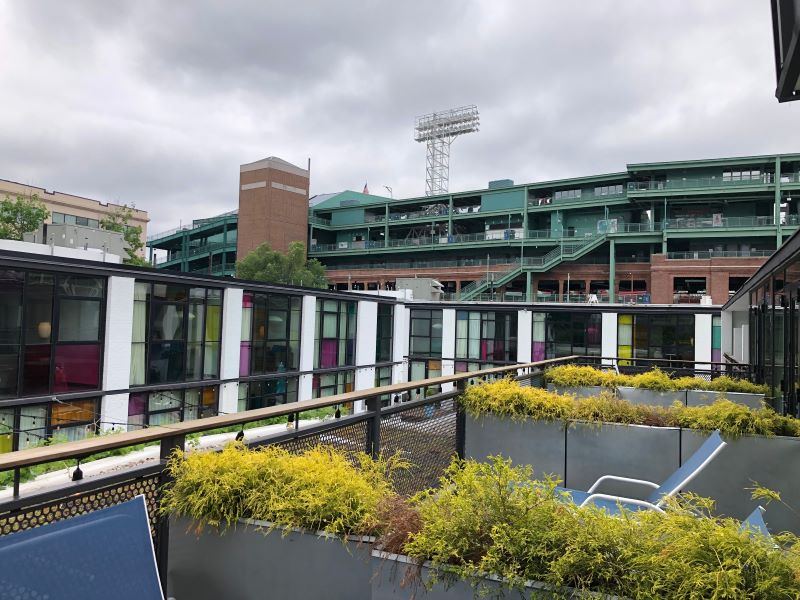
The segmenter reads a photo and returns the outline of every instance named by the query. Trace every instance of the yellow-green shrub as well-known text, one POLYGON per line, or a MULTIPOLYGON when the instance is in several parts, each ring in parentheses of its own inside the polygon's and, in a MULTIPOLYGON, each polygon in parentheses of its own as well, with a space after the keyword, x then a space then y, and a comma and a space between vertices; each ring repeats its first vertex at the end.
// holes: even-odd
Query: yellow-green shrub
POLYGON ((707 391, 752 393, 765 393, 769 391, 768 386, 734 378, 724 375, 708 380, 696 377, 686 377, 672 378, 668 373, 656 368, 646 372, 634 375, 619 374, 609 370, 605 371, 590 366, 563 365, 546 369, 545 380, 559 387, 576 387, 599 386, 611 388, 625 386, 660 391, 702 390, 707 391))
POLYGON ((779 415, 770 408, 753 409, 731 401, 722 399, 705 406, 674 408, 670 410, 670 421, 671 425, 692 429, 708 431, 718 429, 724 433, 735 436, 746 435, 765 435, 800 436, 800 422, 796 419, 779 415))
POLYGON ((754 409, 721 398, 709 406, 687 407, 679 403, 667 408, 632 403, 615 397, 609 392, 604 392, 595 397, 577 399, 569 395, 563 395, 538 388, 524 387, 513 381, 506 379, 495 382, 469 386, 462 395, 460 400, 468 413, 474 417, 489 414, 515 419, 581 421, 682 427, 704 431, 720 430, 723 434, 733 437, 745 435, 779 435, 800 437, 800 420, 779 415, 769 408, 754 409))
POLYGON ((469 386, 461 398, 463 404, 467 412, 475 416, 485 413, 489 413, 512 418, 530 418, 547 421, 560 420, 570 418, 574 401, 573 397, 546 391, 540 388, 524 387, 509 379, 502 379, 495 382, 469 386))
POLYGON ((566 365, 562 365, 556 367, 548 368, 545 372, 544 376, 546 381, 553 384, 558 387, 572 387, 599 386, 611 388, 617 386, 617 374, 612 371, 602 371, 590 366, 566 365))
POLYGON ((168 472, 175 480, 164 492, 161 511, 190 518, 198 524, 226 528, 245 518, 267 521, 274 527, 295 527, 312 530, 322 530, 338 535, 353 533, 364 534, 376 531, 378 507, 394 494, 391 484, 391 471, 403 466, 397 459, 374 460, 364 453, 356 457, 357 466, 343 453, 324 446, 315 447, 301 454, 292 454, 279 447, 271 446, 250 450, 240 443, 231 443, 220 452, 176 452, 169 461, 168 472))
MULTIPOLYGON (((787 534, 779 538, 787 551, 775 549, 769 540, 740 531, 736 520, 701 516, 709 501, 691 498, 683 503, 673 501, 667 514, 644 511, 614 517, 595 507, 581 508, 561 500, 552 480, 531 481, 531 467, 514 466, 500 457, 491 457, 489 463, 455 462, 444 475, 440 490, 419 495, 413 499, 421 518, 422 530, 411 534, 404 551, 418 560, 431 560, 440 579, 461 578, 475 581, 481 594, 478 574, 494 573, 520 589, 528 580, 543 581, 554 586, 634 598, 735 598, 770 599, 800 597, 800 562, 796 537, 787 534)), ((576 597, 565 591, 565 597, 576 597)))

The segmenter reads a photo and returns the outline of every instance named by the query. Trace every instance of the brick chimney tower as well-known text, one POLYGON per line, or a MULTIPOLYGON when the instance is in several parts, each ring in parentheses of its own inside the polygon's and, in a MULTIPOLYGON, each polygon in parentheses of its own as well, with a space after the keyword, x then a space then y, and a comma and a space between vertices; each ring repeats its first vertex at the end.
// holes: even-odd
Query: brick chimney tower
POLYGON ((239 216, 238 225, 237 258, 241 259, 263 243, 267 242, 273 250, 286 252, 290 243, 297 240, 307 244, 308 230, 309 183, 309 171, 276 157, 269 157, 262 160, 240 166, 239 216))

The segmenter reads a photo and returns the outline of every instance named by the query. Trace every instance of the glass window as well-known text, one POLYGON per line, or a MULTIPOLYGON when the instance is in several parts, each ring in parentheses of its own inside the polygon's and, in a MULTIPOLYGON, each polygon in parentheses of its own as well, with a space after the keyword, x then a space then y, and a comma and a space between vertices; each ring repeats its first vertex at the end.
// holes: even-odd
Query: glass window
POLYGON ((410 355, 430 356, 440 358, 442 346, 442 310, 412 309, 410 312, 410 355))
POLYGON ((315 333, 315 368, 330 368, 340 366, 349 366, 355 364, 356 308, 356 303, 349 301, 327 300, 318 300, 317 305, 315 333))
POLYGON ((165 304, 157 303, 152 308, 152 318, 150 336, 152 340, 179 340, 184 338, 184 306, 175 304, 165 304))
POLYGON ((58 342, 99 341, 100 331, 100 316, 102 309, 101 302, 94 300, 72 299, 61 299, 60 305, 58 342))
POLYGON ((145 368, 149 298, 150 284, 136 281, 134 291, 134 300, 133 321, 131 362, 130 385, 136 385, 146 384, 145 368))
POLYGON ((71 344, 69 345, 56 345, 53 392, 61 392, 98 389, 100 385, 100 344, 71 344))
POLYGON ((241 360, 246 361, 244 369, 251 374, 264 374, 296 370, 299 366, 299 343, 301 310, 299 298, 276 294, 267 294, 247 293, 243 301, 243 328, 247 326, 247 333, 243 340, 241 350, 241 360))
POLYGON ((131 384, 136 385, 207 379, 218 379, 220 370, 220 355, 222 316, 222 291, 218 289, 155 283, 137 282, 134 300, 134 316, 132 346, 131 384))
POLYGON ((185 377, 185 359, 184 355, 185 349, 185 343, 176 341, 170 341, 168 342, 151 342, 149 346, 148 377, 150 383, 163 383, 183 381, 185 377))
POLYGON ((601 355, 602 335, 602 313, 584 313, 560 312, 534 313, 532 337, 532 359, 535 361, 574 355, 586 355, 597 356, 601 355))
POLYGON ((100 361, 105 288, 105 279, 77 275, 34 272, 0 271, 0 398, 100 388, 100 361))
POLYGON ((340 371, 338 372, 320 373, 313 375, 312 386, 312 394, 313 398, 320 398, 349 392, 353 391, 354 377, 354 371, 340 371))
POLYGON ((618 357, 623 358, 637 358, 694 361, 694 315, 669 315, 636 314, 632 315, 618 315, 618 357))
POLYGON ((488 311, 458 311, 456 315, 456 359, 472 359, 487 362, 515 362, 517 355, 517 312, 488 311))
POLYGON ((17 449, 21 450, 28 448, 42 445, 47 437, 47 417, 48 405, 33 405, 19 407, 19 421, 20 425, 19 429, 17 449))
POLYGON ((394 307, 389 304, 382 304, 378 304, 376 331, 376 362, 387 362, 392 360, 393 321, 394 307))
POLYGON ((63 224, 65 221, 65 216, 63 213, 57 212, 52 212, 51 215, 51 219, 53 224, 63 224))
POLYGON ((187 299, 188 290, 186 286, 169 284, 154 283, 152 286, 152 297, 159 300, 183 302, 187 299))

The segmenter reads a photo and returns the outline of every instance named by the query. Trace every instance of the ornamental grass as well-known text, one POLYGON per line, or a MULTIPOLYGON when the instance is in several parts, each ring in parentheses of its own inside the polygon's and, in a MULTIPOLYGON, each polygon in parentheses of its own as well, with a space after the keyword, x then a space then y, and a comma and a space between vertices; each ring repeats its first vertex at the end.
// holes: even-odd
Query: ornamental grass
POLYGON ((471 416, 478 417, 488 414, 519 420, 528 419, 546 421, 575 421, 681 427, 702 431, 720 430, 722 434, 732 437, 739 437, 743 435, 775 435, 800 437, 800 421, 794 418, 782 416, 769 408, 752 409, 744 405, 723 399, 706 406, 688 407, 678 403, 670 407, 664 407, 635 404, 615 397, 609 392, 604 392, 595 397, 581 398, 537 388, 523 386, 509 379, 469 386, 461 396, 460 401, 471 416))
POLYGON ((392 472, 406 466, 399 458, 375 459, 366 454, 348 455, 329 447, 317 446, 297 455, 275 445, 251 450, 240 443, 231 443, 219 452, 175 452, 170 459, 167 472, 175 481, 165 489, 161 505, 162 512, 191 519, 201 528, 206 525, 224 530, 235 525, 243 518, 268 522, 267 531, 277 528, 298 528, 343 536, 351 534, 370 535, 379 531, 379 510, 395 496, 391 481, 392 472))
POLYGON ((419 561, 431 561, 433 568, 431 582, 464 579, 472 581, 478 595, 492 593, 482 576, 489 574, 502 578, 509 586, 521 589, 520 597, 530 597, 522 589, 529 580, 543 582, 570 599, 585 591, 627 598, 723 598, 778 599, 800 597, 800 561, 796 536, 789 534, 774 536, 782 548, 776 549, 772 541, 741 531, 739 521, 709 516, 711 501, 694 496, 670 501, 666 514, 648 511, 624 512, 617 518, 596 507, 582 508, 563 500, 554 480, 532 481, 532 467, 516 466, 500 457, 490 457, 489 462, 454 461, 441 480, 441 489, 420 494, 412 499, 413 508, 420 514, 417 530, 410 533, 402 551, 419 561))
POLYGON ((655 391, 675 391, 692 390, 764 394, 768 392, 768 386, 730 377, 725 375, 710 380, 694 377, 684 377, 674 378, 668 373, 657 368, 635 375, 624 375, 611 370, 602 370, 590 366, 563 365, 546 369, 545 380, 558 387, 578 387, 599 386, 607 388, 630 387, 655 391))

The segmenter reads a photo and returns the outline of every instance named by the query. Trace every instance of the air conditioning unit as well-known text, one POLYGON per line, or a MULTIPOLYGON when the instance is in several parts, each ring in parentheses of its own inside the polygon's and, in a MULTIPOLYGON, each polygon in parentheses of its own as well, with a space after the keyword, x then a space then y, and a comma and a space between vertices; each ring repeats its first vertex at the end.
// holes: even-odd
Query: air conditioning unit
POLYGON ((350 244, 346 241, 340 241, 338 244, 338 248, 341 249, 348 249, 349 245, 350 244))

